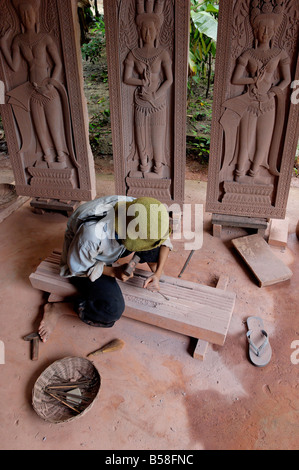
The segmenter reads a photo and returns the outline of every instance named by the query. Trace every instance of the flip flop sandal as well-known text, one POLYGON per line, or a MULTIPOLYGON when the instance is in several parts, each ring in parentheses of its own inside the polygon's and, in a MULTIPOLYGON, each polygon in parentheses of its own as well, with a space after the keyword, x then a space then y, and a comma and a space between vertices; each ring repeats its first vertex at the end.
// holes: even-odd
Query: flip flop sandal
POLYGON ((270 361, 272 354, 272 350, 267 333, 264 329, 264 327, 262 319, 258 317, 253 316, 247 318, 247 324, 248 328, 247 337, 249 345, 249 358, 253 364, 259 367, 263 367, 267 365, 270 361))

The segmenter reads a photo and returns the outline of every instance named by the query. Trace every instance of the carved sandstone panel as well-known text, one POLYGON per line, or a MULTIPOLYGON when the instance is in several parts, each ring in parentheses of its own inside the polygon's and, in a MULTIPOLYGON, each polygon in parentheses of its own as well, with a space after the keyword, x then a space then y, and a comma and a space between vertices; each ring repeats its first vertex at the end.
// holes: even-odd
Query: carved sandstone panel
POLYGON ((59 1, 55 0, 1 0, 0 35, 0 77, 5 84, 6 94, 6 104, 0 108, 7 137, 9 152, 14 172, 17 193, 21 195, 68 200, 89 200, 95 198, 95 182, 93 160, 88 141, 87 112, 84 97, 78 37, 77 2, 72 0, 59 1))
POLYGON ((299 78, 298 52, 298 0, 221 0, 220 4, 215 86, 207 200, 206 211, 216 213, 267 218, 284 218, 299 131, 298 104, 293 103, 291 97, 293 81, 299 78))
POLYGON ((117 193, 135 196, 144 195, 155 197, 167 203, 174 201, 181 204, 184 200, 185 144, 187 70, 189 24, 189 0, 106 0, 104 6, 106 29, 113 146, 117 193))

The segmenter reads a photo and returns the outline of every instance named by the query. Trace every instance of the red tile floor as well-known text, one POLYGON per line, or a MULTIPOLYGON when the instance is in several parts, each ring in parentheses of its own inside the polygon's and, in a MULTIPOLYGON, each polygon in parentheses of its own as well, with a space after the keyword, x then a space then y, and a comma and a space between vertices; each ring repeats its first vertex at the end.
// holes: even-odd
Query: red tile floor
MULTIPOLYGON (((236 292, 237 298, 227 338, 223 347, 210 345, 204 362, 192 358, 194 343, 191 338, 122 317, 113 328, 105 330, 87 326, 74 316, 62 317, 48 342, 40 345, 39 361, 31 362, 29 344, 23 340, 23 336, 35 330, 41 319, 42 307, 46 300, 43 293, 30 287, 29 276, 41 261, 55 248, 61 246, 67 221, 65 215, 54 213, 39 215, 32 211, 28 202, 2 222, 0 226, 1 305, 0 324, 0 340, 5 348, 5 359, 0 366, 0 449, 52 450, 57 449, 145 450, 290 449, 297 449, 299 440, 299 397, 298 393, 299 349, 298 265, 299 244, 295 231, 298 218, 299 188, 291 187, 287 214, 290 220, 287 249, 271 248, 294 272, 291 280, 269 287, 260 288, 232 247, 231 239, 240 235, 240 230, 226 228, 221 239, 213 237, 211 233, 211 214, 205 214, 203 248, 195 252, 182 278, 213 286, 220 274, 228 274, 229 281, 228 289, 236 292), (51 424, 41 419, 32 408, 31 396, 34 383, 43 370, 55 360, 69 356, 84 356, 114 338, 125 340, 125 347, 120 351, 100 356, 94 360, 102 380, 99 398, 87 414, 69 423, 51 424), (264 368, 257 368, 248 361, 245 320, 250 315, 261 316, 268 331, 273 353, 270 364, 264 368)), ((189 253, 182 250, 181 242, 176 242, 164 273, 173 276, 178 275, 189 253)), ((186 181, 186 202, 205 203, 206 182, 186 181)), ((98 196, 114 193, 114 181, 106 177, 97 180, 98 196)))

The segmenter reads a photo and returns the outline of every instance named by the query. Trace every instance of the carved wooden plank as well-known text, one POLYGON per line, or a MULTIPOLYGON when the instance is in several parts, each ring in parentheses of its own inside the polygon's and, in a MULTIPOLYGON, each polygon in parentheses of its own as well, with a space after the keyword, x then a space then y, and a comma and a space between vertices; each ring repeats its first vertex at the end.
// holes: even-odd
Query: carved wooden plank
POLYGON ((241 256, 256 276, 260 287, 267 286, 290 279, 292 275, 292 271, 278 258, 275 255, 264 239, 258 235, 252 235, 232 240, 233 244, 241 256))
MULTIPOLYGON (((150 272, 137 269, 134 276, 125 283, 119 281, 126 305, 131 308, 126 309, 123 315, 127 317, 179 333, 220 345, 224 344, 228 330, 235 302, 235 294, 210 287, 168 276, 161 277, 161 292, 153 292, 143 288, 144 281, 150 272)), ((67 278, 59 277, 59 264, 48 259, 40 263, 35 272, 31 274, 29 278, 33 287, 60 297, 67 297, 76 294, 76 289, 67 278)))
POLYGON ((119 283, 125 299, 125 304, 132 309, 124 311, 125 316, 189 336, 220 345, 224 345, 235 302, 235 294, 231 292, 226 292, 199 284, 167 276, 161 278, 161 288, 160 293, 154 293, 142 288, 144 280, 149 273, 137 269, 134 277, 125 283, 119 283))

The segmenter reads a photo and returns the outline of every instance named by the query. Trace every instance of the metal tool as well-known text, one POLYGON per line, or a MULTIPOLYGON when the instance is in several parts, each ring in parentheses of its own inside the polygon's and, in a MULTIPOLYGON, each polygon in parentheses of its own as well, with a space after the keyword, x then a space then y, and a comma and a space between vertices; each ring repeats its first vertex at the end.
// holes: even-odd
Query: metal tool
MULTIPOLYGON (((154 290, 148 289, 148 291, 153 293, 155 294, 157 293, 164 297, 168 302, 170 300, 166 295, 162 293, 158 290, 154 290)), ((136 277, 143 278, 145 281, 147 278, 148 277, 141 274, 137 274, 136 277)), ((162 280, 158 281, 162 283, 164 282, 166 282, 162 280)))
POLYGON ((27 341, 31 341, 31 360, 36 361, 38 358, 39 348, 39 344, 40 338, 38 334, 39 333, 34 332, 24 337, 24 340, 27 341))
POLYGON ((190 260, 194 253, 194 250, 192 250, 189 255, 179 275, 177 276, 180 278, 185 270, 190 260))
POLYGON ((134 255, 127 265, 124 271, 124 274, 128 276, 130 276, 135 269, 137 264, 139 263, 140 259, 140 258, 138 255, 134 254, 134 255))
POLYGON ((170 300, 166 295, 161 292, 157 290, 158 291, 153 291, 155 294, 156 292, 162 296, 163 296, 164 299, 168 301, 170 300))

